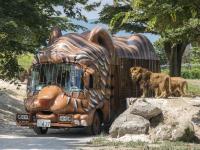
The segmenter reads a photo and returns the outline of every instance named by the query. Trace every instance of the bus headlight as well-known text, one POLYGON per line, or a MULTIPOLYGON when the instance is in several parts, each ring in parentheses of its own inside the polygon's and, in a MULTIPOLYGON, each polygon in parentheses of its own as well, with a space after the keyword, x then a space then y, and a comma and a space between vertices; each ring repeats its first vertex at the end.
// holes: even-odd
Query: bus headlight
POLYGON ((87 126, 88 125, 86 120, 81 120, 81 125, 83 126, 87 126))
POLYGON ((75 120, 73 121, 75 125, 80 125, 80 121, 79 120, 75 120))

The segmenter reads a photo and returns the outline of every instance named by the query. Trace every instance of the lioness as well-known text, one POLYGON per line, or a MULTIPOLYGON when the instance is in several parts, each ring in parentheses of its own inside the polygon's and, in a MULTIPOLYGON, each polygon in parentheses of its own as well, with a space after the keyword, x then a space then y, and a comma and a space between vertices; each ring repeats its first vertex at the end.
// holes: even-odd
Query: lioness
POLYGON ((154 91, 155 93, 155 97, 158 98, 167 98, 170 94, 171 93, 170 88, 170 76, 166 74, 162 73, 154 73, 143 68, 139 67, 131 67, 130 70, 131 76, 133 80, 139 82, 141 90, 143 91, 142 97, 146 97, 147 93, 148 90, 150 89, 154 91))
POLYGON ((181 77, 171 77, 171 92, 172 96, 177 96, 177 97, 181 96, 185 96, 186 94, 186 90, 188 87, 187 81, 185 79, 181 77))

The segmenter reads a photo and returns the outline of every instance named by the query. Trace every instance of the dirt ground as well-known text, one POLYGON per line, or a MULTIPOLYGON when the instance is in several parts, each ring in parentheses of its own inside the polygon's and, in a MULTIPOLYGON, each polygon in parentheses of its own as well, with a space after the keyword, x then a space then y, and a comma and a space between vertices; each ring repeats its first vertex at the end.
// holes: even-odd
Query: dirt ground
MULTIPOLYGON (((0 133, 3 134, 14 134, 17 132, 21 133, 21 128, 19 128, 16 126, 15 119, 16 113, 24 112, 23 99, 25 98, 26 92, 26 86, 27 85, 23 84, 19 87, 17 85, 13 84, 11 84, 2 80, 0 80, 0 133)), ((29 131, 25 129, 24 132, 28 132, 29 131)))

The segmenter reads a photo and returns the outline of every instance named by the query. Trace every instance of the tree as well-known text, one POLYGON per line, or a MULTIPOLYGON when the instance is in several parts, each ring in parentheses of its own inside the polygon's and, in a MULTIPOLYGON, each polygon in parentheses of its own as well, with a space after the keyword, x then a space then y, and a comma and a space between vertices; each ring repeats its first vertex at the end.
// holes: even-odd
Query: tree
POLYGON ((167 63, 167 61, 166 54, 165 54, 163 45, 159 42, 155 42, 153 45, 155 49, 155 51, 158 56, 160 60, 160 65, 166 65, 167 63))
POLYGON ((200 64, 200 47, 192 47, 191 49, 191 53, 190 60, 191 58, 190 62, 192 62, 194 64, 200 64))
POLYGON ((8 78, 17 77, 17 72, 23 69, 18 65, 17 56, 27 52, 35 53, 37 49, 41 47, 46 45, 50 30, 54 26, 58 26, 64 31, 68 30, 75 31, 83 27, 76 25, 71 22, 71 19, 79 19, 86 21, 86 17, 81 14, 81 9, 91 10, 100 4, 98 3, 88 3, 88 0, 34 0, 1 0, 0 3, 0 78, 8 78), (56 8, 59 6, 64 8, 65 17, 61 17, 61 11, 56 8))
POLYGON ((161 37, 160 42, 164 45, 164 49, 170 65, 170 76, 181 76, 181 67, 182 57, 185 49, 188 44, 193 41, 199 40, 200 30, 200 0, 191 1, 189 0, 167 0, 163 1, 159 0, 116 0, 114 6, 107 5, 100 13, 100 22, 109 23, 112 31, 115 32, 121 30, 136 32, 149 32, 155 34, 159 34, 161 37))

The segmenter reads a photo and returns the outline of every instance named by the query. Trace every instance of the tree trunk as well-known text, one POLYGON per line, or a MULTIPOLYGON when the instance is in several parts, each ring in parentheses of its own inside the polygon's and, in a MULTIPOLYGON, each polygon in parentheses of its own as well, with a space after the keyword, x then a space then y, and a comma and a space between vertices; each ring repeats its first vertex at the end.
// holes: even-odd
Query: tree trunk
POLYGON ((171 49, 171 53, 169 61, 169 72, 170 76, 178 76, 178 68, 177 63, 178 65, 177 55, 178 57, 177 52, 177 47, 175 44, 172 48, 171 46, 172 51, 171 49))
POLYGON ((167 55, 167 57, 169 61, 169 72, 170 76, 181 76, 181 69, 182 57, 184 52, 187 45, 187 43, 183 43, 173 44, 173 45, 169 42, 168 42, 164 44, 164 48, 167 55))

